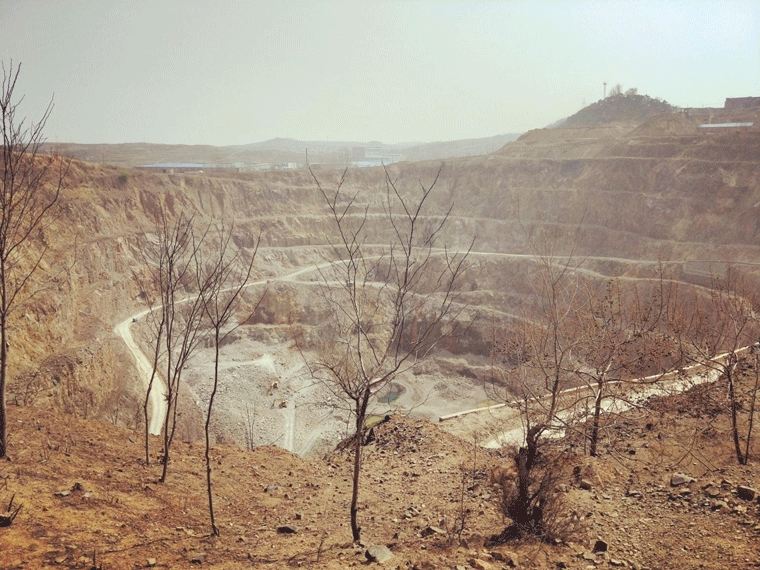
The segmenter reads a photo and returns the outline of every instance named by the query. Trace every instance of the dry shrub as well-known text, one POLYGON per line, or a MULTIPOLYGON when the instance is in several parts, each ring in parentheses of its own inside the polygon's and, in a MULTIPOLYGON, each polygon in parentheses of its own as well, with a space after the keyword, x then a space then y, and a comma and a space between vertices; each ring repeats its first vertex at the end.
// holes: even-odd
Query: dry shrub
POLYGON ((582 521, 573 510, 567 499, 566 491, 571 480, 575 455, 552 448, 547 442, 543 442, 541 451, 532 468, 527 472, 528 484, 528 499, 527 504, 520 500, 518 465, 520 451, 516 450, 512 455, 515 467, 509 466, 503 471, 513 473, 513 477, 502 477, 496 482, 501 490, 499 497, 501 510, 505 518, 510 520, 510 524, 498 535, 492 537, 491 542, 500 543, 529 536, 536 537, 543 541, 566 542, 571 539, 577 541, 585 532, 582 521))

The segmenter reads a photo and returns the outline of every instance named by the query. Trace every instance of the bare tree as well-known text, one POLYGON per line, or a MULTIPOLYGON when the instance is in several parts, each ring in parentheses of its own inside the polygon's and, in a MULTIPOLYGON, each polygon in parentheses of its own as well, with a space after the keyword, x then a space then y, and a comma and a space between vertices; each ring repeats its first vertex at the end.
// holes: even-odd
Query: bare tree
MULTIPOLYGON (((158 370, 162 353, 164 330, 166 319, 166 312, 156 306, 159 301, 155 297, 153 287, 163 281, 163 277, 166 267, 166 258, 168 253, 165 248, 160 247, 160 241, 154 243, 148 242, 141 245, 138 250, 143 262, 142 267, 149 273, 151 283, 146 286, 140 272, 133 270, 132 275, 134 280, 139 284, 145 297, 148 301, 149 307, 146 318, 147 324, 151 331, 152 338, 153 354, 151 362, 151 372, 141 407, 144 426, 144 442, 145 462, 146 466, 150 466, 150 434, 159 431, 152 428, 152 419, 149 414, 149 409, 156 416, 155 423, 159 422, 158 416, 161 411, 157 409, 151 409, 153 398, 154 385, 159 374, 158 370)), ((160 294, 160 284, 157 290, 160 294)))
POLYGON ((746 394, 749 401, 749 405, 747 411, 747 415, 745 435, 745 447, 743 452, 744 462, 749 462, 750 451, 753 434, 754 420, 757 404, 758 395, 760 394, 760 345, 754 344, 751 349, 752 353, 751 359, 752 365, 751 382, 746 394))
POLYGON ((437 249, 437 243, 447 223, 451 209, 435 218, 428 218, 427 207, 441 171, 428 186, 421 182, 416 199, 402 193, 385 169, 384 224, 382 231, 373 233, 368 227, 370 206, 359 206, 359 194, 344 191, 345 170, 333 192, 326 191, 312 171, 314 180, 324 200, 338 237, 332 247, 336 262, 332 267, 334 273, 322 272, 322 278, 332 317, 327 331, 326 347, 314 367, 314 373, 326 379, 326 385, 340 401, 345 402, 353 419, 352 440, 354 457, 350 516, 353 541, 360 542, 360 529, 357 519, 364 425, 372 399, 395 378, 430 353, 442 337, 455 331, 460 310, 457 305, 456 284, 465 269, 465 261, 469 252, 457 253, 437 249), (373 246, 370 241, 384 232, 388 242, 373 246))
MULTIPOLYGON (((204 312, 204 297, 208 291, 197 287, 199 282, 192 272, 197 268, 201 254, 201 247, 209 229, 196 237, 193 219, 181 214, 173 221, 169 219, 168 212, 161 210, 155 228, 156 235, 143 244, 144 256, 151 283, 143 289, 153 289, 159 297, 149 314, 148 320, 153 323, 153 341, 154 351, 153 370, 149 384, 145 402, 149 401, 159 367, 163 366, 166 392, 163 414, 163 467, 160 482, 165 482, 170 456, 170 449, 177 425, 178 401, 182 375, 186 364, 204 338, 202 323, 204 312)), ((209 287, 211 283, 203 282, 204 287, 209 287)))
POLYGON ((256 410, 255 403, 252 411, 246 401, 245 408, 245 416, 244 427, 246 446, 246 451, 251 451, 255 448, 254 429, 256 418, 256 410))
MULTIPOLYGON (((146 466, 150 465, 149 443, 151 430, 150 420, 148 411, 152 400, 152 393, 157 376, 160 359, 162 352, 162 343, 164 332, 164 328, 166 315, 164 311, 158 311, 157 315, 152 309, 149 313, 154 329, 155 340, 153 357, 152 361, 151 372, 142 406, 143 417, 145 430, 144 448, 145 450, 145 462, 146 466)), ((159 410, 154 409, 153 413, 158 414, 159 410)))
MULTIPOLYGON (((543 426, 535 431, 538 438, 545 429, 559 427, 560 413, 570 406, 564 395, 566 389, 574 385, 573 375, 575 359, 574 355, 581 343, 577 328, 577 314, 586 301, 584 297, 585 284, 578 270, 584 260, 576 254, 582 228, 580 223, 575 229, 567 250, 563 251, 560 236, 542 230, 537 232, 525 230, 533 256, 533 268, 526 271, 526 279, 535 282, 533 298, 529 305, 524 306, 519 321, 512 324, 508 341, 498 348, 498 360, 494 375, 501 376, 500 382, 509 392, 502 392, 502 399, 508 401, 516 396, 515 403, 523 409, 525 402, 531 402, 529 409, 533 424, 543 426)), ((499 396, 498 390, 492 387, 494 398, 499 396)))
POLYGON ((21 67, 11 61, 7 67, 3 62, 3 78, 0 93, 0 119, 2 123, 2 187, 0 191, 0 458, 7 458, 7 435, 6 384, 8 373, 9 350, 8 326, 12 313, 22 300, 20 296, 27 288, 48 249, 44 241, 37 238, 52 215, 62 189, 70 161, 58 157, 41 154, 40 149, 44 141, 43 132, 53 107, 52 100, 37 123, 26 123, 26 119, 17 117, 17 111, 21 98, 16 98, 15 91, 21 67))
POLYGON ((694 308, 691 319, 684 331, 685 356, 687 360, 716 372, 726 381, 729 411, 731 422, 731 434, 737 462, 745 466, 748 462, 758 384, 756 379, 749 393, 751 400, 746 425, 743 429, 741 417, 743 395, 739 389, 738 380, 743 354, 755 344, 760 336, 760 319, 758 315, 758 299, 753 289, 732 267, 728 267, 725 279, 714 278, 709 295, 699 295, 696 288, 692 301, 694 308))
POLYGON ((207 489, 211 531, 211 535, 218 536, 219 530, 215 523, 212 487, 212 471, 210 457, 210 427, 213 404, 219 383, 220 346, 238 326, 228 327, 229 322, 238 307, 241 295, 249 280, 260 239, 256 241, 254 250, 248 263, 241 266, 239 256, 231 253, 229 246, 232 235, 232 226, 228 232, 223 226, 218 233, 220 242, 216 249, 217 257, 205 265, 196 257, 197 267, 196 274, 198 282, 198 291, 204 292, 202 299, 203 312, 212 330, 214 353, 214 364, 213 387, 209 398, 204 428, 205 438, 205 454, 207 489))
POLYGON ((494 382, 487 389, 492 397, 499 398, 519 408, 523 422, 525 439, 513 455, 517 482, 504 502, 504 510, 514 523, 505 534, 545 534, 545 508, 554 490, 558 472, 549 466, 540 467, 539 460, 548 432, 562 429, 577 402, 577 396, 568 389, 577 384, 573 371, 576 363, 575 353, 581 345, 575 316, 586 301, 583 294, 585 285, 578 270, 584 260, 577 253, 583 226, 579 223, 569 241, 562 240, 560 235, 540 229, 536 231, 523 227, 533 254, 533 267, 526 272, 526 278, 536 283, 532 303, 524 308, 520 319, 511 326, 505 340, 495 347, 494 382))
POLYGON ((642 288, 636 282, 625 288, 619 279, 608 281, 602 289, 589 286, 586 297, 581 305, 583 309, 576 312, 577 334, 580 341, 575 351, 575 375, 591 394, 593 399, 590 428, 587 436, 590 456, 597 456, 604 400, 615 400, 619 394, 622 399, 628 381, 654 371, 646 383, 654 383, 681 364, 680 353, 677 349, 677 344, 669 333, 666 317, 677 296, 672 282, 661 277, 653 282, 642 281, 642 288))

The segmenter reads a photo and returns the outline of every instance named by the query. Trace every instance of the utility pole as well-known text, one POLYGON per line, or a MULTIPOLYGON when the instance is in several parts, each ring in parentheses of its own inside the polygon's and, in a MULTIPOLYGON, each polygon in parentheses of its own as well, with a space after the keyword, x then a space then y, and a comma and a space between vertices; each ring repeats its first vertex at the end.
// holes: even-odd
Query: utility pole
POLYGON ((606 88, 607 82, 605 82, 607 81, 603 82, 604 88, 604 94, 603 98, 606 98, 606 88))

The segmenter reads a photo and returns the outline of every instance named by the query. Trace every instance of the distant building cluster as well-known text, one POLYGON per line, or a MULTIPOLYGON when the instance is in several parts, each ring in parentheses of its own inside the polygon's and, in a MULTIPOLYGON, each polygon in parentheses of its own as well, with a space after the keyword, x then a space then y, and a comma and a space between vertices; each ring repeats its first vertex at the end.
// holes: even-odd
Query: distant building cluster
POLYGON ((760 97, 742 97, 740 98, 726 98, 724 106, 725 109, 749 109, 760 108, 760 97))
POLYGON ((739 132, 758 129, 757 113, 760 109, 760 97, 739 97, 735 98, 725 98, 724 108, 706 108, 688 109, 684 111, 687 117, 693 116, 699 123, 699 129, 705 133, 723 132, 729 129, 739 132))
POLYGON ((216 172, 238 172, 245 169, 245 165, 241 164, 226 164, 198 163, 171 162, 167 163, 161 163, 137 166, 136 168, 153 172, 158 172, 171 174, 176 173, 193 173, 216 172))
POLYGON ((405 160, 404 155, 383 150, 382 146, 378 146, 352 147, 350 155, 350 162, 352 166, 361 167, 370 167, 386 165, 405 160))
POLYGON ((141 165, 139 169, 155 172, 170 174, 181 173, 219 173, 244 172, 260 170, 290 170, 304 167, 308 165, 328 164, 344 166, 367 167, 386 165, 405 160, 405 156, 400 153, 383 149, 382 145, 376 145, 337 149, 330 147, 317 147, 309 148, 305 159, 297 162, 291 161, 281 162, 231 163, 213 163, 171 162, 141 165))

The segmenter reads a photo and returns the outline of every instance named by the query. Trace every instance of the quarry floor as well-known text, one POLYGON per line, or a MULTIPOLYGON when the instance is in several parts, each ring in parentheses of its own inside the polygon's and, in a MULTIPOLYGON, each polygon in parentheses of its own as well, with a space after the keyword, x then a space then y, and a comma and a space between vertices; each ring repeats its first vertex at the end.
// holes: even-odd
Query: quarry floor
MULTIPOLYGON (((345 401, 335 395, 329 386, 315 380, 309 369, 308 360, 317 356, 297 347, 292 338, 272 331, 265 325, 245 325, 232 343, 222 345, 220 359, 220 382, 213 408, 211 431, 218 443, 233 443, 246 450, 263 445, 275 445, 304 457, 318 457, 328 453, 351 432, 350 414, 345 401)), ((475 409, 485 410, 444 421, 441 428, 465 440, 488 446, 517 445, 522 442, 524 427, 520 414, 512 407, 490 407, 501 402, 491 400, 483 381, 465 373, 451 373, 457 370, 466 372, 473 361, 453 355, 441 355, 436 362, 424 362, 396 378, 389 390, 393 391, 393 397, 383 401, 384 391, 372 403, 369 415, 382 417, 388 414, 399 413, 434 422, 444 417, 475 409)), ((199 410, 206 410, 213 383, 214 351, 209 347, 198 351, 188 364, 183 381, 199 410)), ((319 263, 296 266, 274 262, 268 266, 268 278, 251 284, 258 286, 284 280, 299 287, 313 288, 317 282, 308 279, 316 273, 319 263)), ((124 330, 134 324, 129 317, 116 329, 140 362, 138 345, 126 337, 124 330)), ((518 255, 473 252, 473 256, 526 257, 518 255)), ((600 257, 593 260, 636 263, 630 260, 600 257)), ((144 310, 133 316, 140 321, 146 315, 144 310)), ((154 408, 163 399, 154 398, 154 408)), ((488 363, 478 362, 481 367, 488 363)))

